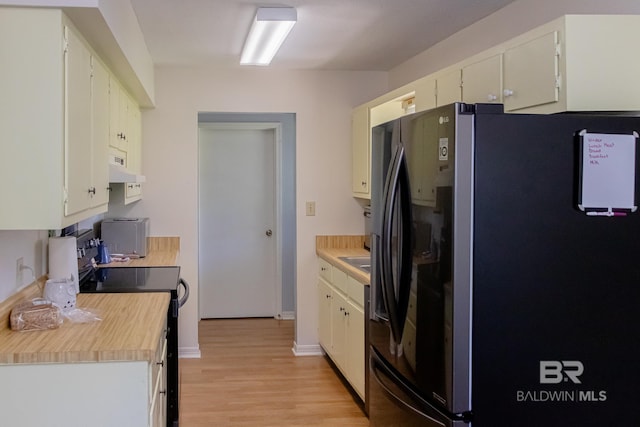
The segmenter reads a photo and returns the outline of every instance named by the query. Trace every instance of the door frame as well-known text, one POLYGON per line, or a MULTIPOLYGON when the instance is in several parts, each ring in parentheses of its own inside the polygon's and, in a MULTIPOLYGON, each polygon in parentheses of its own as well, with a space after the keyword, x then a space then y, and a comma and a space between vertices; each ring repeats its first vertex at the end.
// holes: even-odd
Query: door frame
MULTIPOLYGON (((274 156, 275 194, 274 196, 276 237, 276 257, 275 261, 276 265, 275 276, 276 283, 275 290, 275 309, 274 318, 283 319, 282 300, 282 291, 283 287, 282 280, 282 233, 283 227, 282 220, 283 214, 282 199, 283 187, 281 158, 282 142, 282 124, 278 122, 198 122, 198 129, 224 130, 231 131, 235 130, 239 131, 244 130, 274 130, 274 156)), ((198 277, 199 289, 203 282, 200 278, 200 230, 200 213, 198 208, 198 277)), ((198 312, 198 319, 202 320, 202 307, 203 301, 199 297, 198 312)), ((200 145, 202 142, 198 136, 198 157, 200 150, 200 145)), ((200 288, 198 294, 201 295, 200 288)))

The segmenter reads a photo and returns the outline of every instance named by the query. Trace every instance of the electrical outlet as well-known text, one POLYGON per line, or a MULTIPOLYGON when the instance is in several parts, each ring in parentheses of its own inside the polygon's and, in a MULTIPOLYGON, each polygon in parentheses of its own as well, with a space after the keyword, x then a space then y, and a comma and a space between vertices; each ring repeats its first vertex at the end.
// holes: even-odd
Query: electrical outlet
POLYGON ((310 201, 306 202, 306 216, 315 216, 315 202, 313 201, 310 201))
POLYGON ((17 259, 16 264, 16 287, 21 287, 23 284, 23 273, 22 275, 23 268, 23 264, 24 262, 23 257, 21 257, 17 259))

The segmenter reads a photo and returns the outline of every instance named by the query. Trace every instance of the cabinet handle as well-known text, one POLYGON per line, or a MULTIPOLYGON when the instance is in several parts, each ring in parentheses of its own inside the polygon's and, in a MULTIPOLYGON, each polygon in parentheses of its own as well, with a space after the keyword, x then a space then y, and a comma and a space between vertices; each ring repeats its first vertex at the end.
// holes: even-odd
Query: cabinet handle
POLYGON ((321 271, 326 271, 327 269, 325 267, 321 267, 321 271))
POLYGON ((504 89, 503 94, 505 97, 509 97, 514 95, 514 91, 509 89, 504 89))
POLYGON ((346 310, 342 307, 339 307, 339 311, 343 312, 346 310))
POLYGON ((348 313, 345 309, 344 314, 344 316, 349 316, 349 311, 348 313))
POLYGON ((328 294, 326 294, 326 299, 330 299, 332 297, 328 294))
POLYGON ((166 394, 166 390, 163 390, 159 391, 159 394, 163 395, 166 394))
POLYGON ((128 187, 129 189, 133 189, 134 187, 134 185, 133 184, 129 184, 128 187))
POLYGON ((367 182, 366 184, 366 181, 362 181, 361 184, 363 187, 366 186, 367 182))
POLYGON ((164 361, 160 361, 162 362, 156 362, 156 365, 158 365, 162 367, 164 367, 164 361))
POLYGON ((487 99, 490 102, 496 101, 497 100, 497 96, 494 94, 488 94, 487 99))
POLYGON ((96 194, 96 190, 95 187, 92 187, 88 189, 88 193, 94 195, 96 194))

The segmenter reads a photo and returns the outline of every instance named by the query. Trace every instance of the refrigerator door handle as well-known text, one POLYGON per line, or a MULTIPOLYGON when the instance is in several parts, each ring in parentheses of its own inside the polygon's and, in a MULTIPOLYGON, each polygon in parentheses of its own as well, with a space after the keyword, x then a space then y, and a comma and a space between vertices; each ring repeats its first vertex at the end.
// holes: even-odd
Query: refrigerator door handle
POLYGON ((412 205, 409 176, 407 167, 405 150, 403 149, 400 156, 400 169, 398 179, 398 183, 400 190, 401 239, 400 237, 399 264, 399 282, 397 300, 398 310, 398 316, 400 323, 400 333, 402 334, 404 327, 404 323, 408 308, 411 285, 412 268, 413 264, 412 219, 412 205))
POLYGON ((393 157, 385 185, 383 220, 380 250, 380 266, 382 294, 389 318, 393 339, 396 345, 401 344, 410 291, 412 262, 411 219, 411 203, 408 172, 404 147, 399 145, 393 157), (400 230, 398 254, 398 286, 397 293, 394 285, 392 251, 393 240, 392 236, 393 228, 393 214, 398 196, 400 201, 399 207, 400 223, 400 230))
POLYGON ((447 416, 442 413, 418 396, 411 390, 404 386, 399 378, 392 372, 384 367, 378 356, 373 351, 371 354, 371 371, 374 379, 388 399, 406 411, 412 413, 428 420, 436 426, 448 427, 452 425, 453 420, 449 420, 447 416), (386 382, 392 382, 398 390, 396 393, 386 382), (410 403, 409 398, 415 403, 420 403, 419 407, 410 403), (405 395, 399 397, 398 392, 405 395), (431 414, 425 413, 430 412, 431 414))
POLYGON ((400 144, 392 157, 385 182, 383 199, 384 199, 382 218, 382 230, 380 238, 380 269, 381 289, 383 300, 389 319, 393 341, 399 344, 401 340, 403 325, 399 324, 402 319, 398 319, 397 306, 394 285, 392 254, 393 210, 397 196, 398 184, 401 163, 400 161, 404 148, 400 144))

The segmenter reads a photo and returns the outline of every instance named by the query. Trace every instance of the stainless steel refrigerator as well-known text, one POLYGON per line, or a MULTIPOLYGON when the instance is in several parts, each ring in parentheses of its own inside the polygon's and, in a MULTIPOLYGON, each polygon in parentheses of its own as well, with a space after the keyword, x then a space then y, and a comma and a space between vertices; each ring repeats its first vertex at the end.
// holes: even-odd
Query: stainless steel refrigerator
POLYGON ((634 425, 640 373, 640 214, 636 210, 639 183, 637 146, 640 118, 630 114, 569 114, 547 115, 503 114, 501 106, 456 104, 414 114, 372 128, 372 261, 371 299, 368 326, 369 363, 368 400, 371 427, 416 426, 530 427, 634 425))

